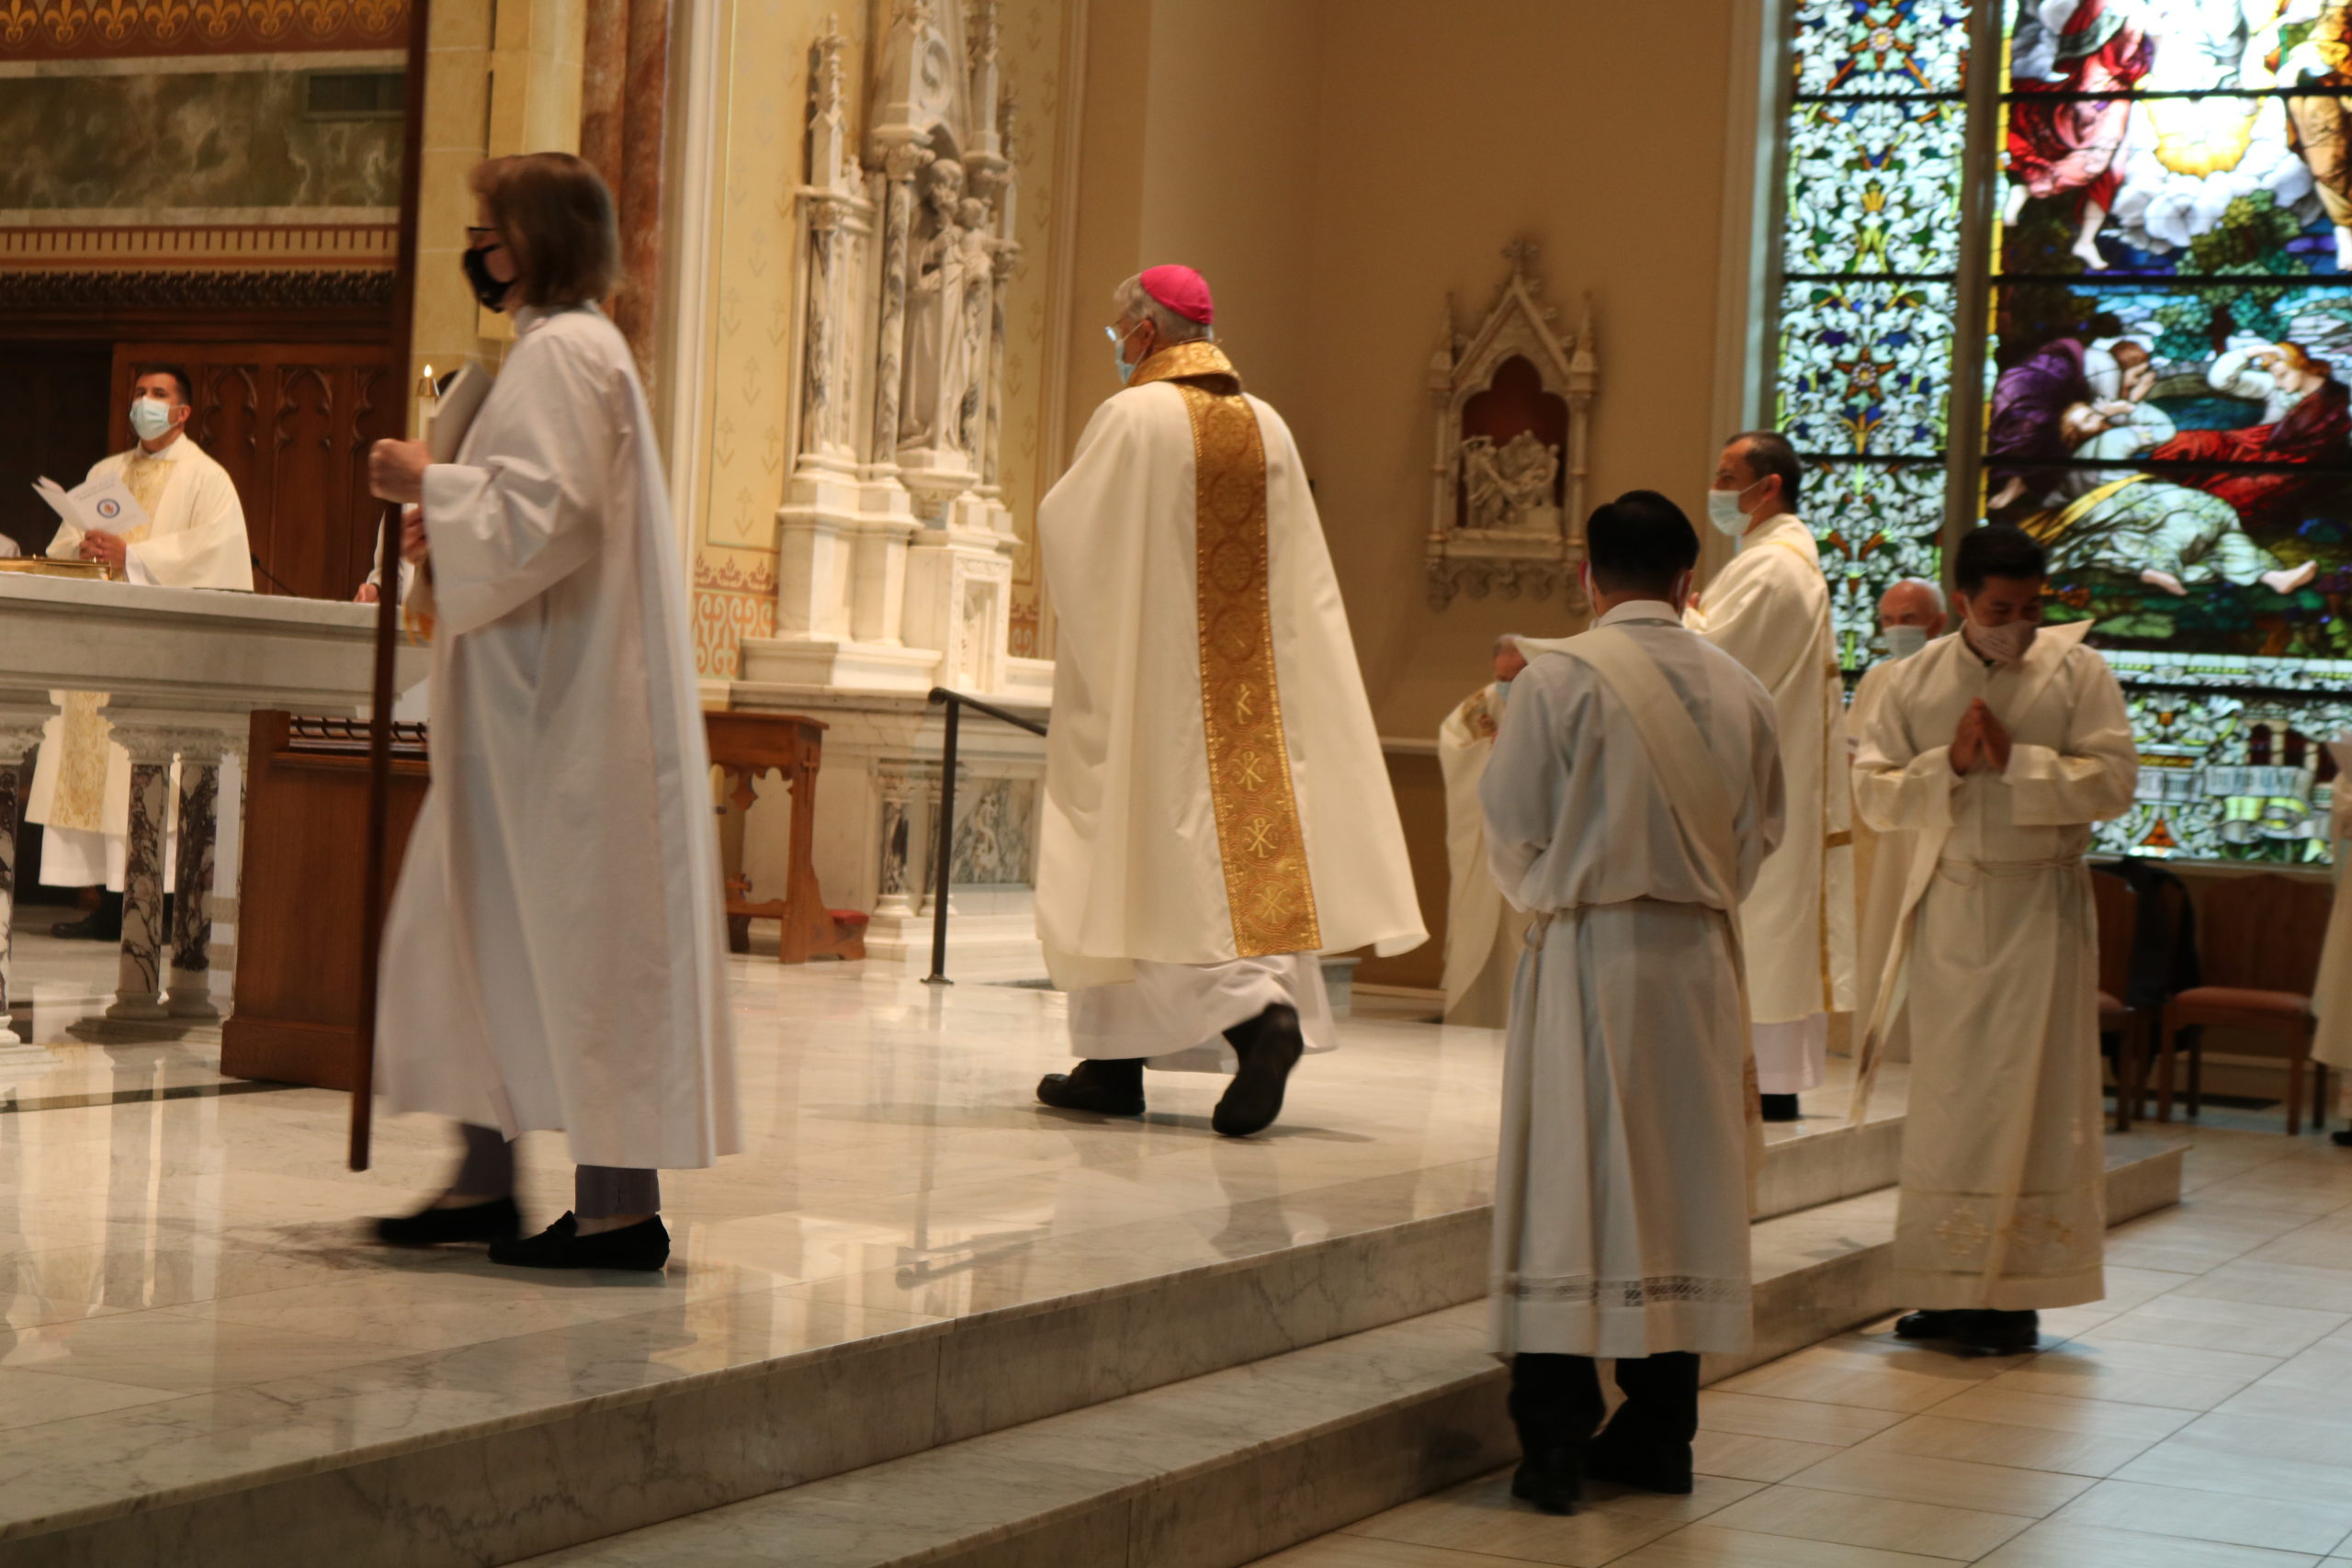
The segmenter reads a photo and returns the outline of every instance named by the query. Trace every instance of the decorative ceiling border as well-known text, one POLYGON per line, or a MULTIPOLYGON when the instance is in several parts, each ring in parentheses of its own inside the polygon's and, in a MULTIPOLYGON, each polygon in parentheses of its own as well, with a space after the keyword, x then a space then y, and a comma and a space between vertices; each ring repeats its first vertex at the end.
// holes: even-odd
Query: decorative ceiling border
POLYGON ((0 270, 49 269, 322 267, 390 266, 396 259, 399 228, 394 223, 288 225, 107 225, 40 228, 0 226, 0 270))
POLYGON ((0 269, 0 310, 390 310, 393 299, 393 271, 390 267, 156 269, 0 269))
POLYGON ((410 12, 407 0, 0 0, 0 60, 90 59, 159 54, 220 54, 365 49, 404 41, 410 12))

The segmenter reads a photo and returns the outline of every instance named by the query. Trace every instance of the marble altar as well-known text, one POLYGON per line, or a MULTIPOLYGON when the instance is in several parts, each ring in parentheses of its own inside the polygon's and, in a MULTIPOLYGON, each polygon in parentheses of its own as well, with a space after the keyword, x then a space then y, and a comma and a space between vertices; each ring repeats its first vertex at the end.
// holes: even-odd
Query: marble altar
MULTIPOLYGON (((132 807, 117 998, 105 1019, 76 1026, 95 1035, 127 1038, 175 1033, 218 1021, 210 983, 209 935, 220 761, 243 751, 251 712, 261 707, 343 716, 364 707, 372 683, 374 608, 339 603, 12 574, 0 579, 0 817, 12 832, 31 750, 39 743, 54 689, 103 689, 110 694, 104 714, 132 757, 132 807), (163 860, 169 781, 177 762, 176 919, 169 934, 163 924, 163 860)), ((0 1001, 6 998, 14 868, 0 863, 0 1001)), ((425 674, 425 649, 402 649, 396 684, 404 691, 425 674)), ((17 1043, 0 1010, 0 1045, 17 1043)))

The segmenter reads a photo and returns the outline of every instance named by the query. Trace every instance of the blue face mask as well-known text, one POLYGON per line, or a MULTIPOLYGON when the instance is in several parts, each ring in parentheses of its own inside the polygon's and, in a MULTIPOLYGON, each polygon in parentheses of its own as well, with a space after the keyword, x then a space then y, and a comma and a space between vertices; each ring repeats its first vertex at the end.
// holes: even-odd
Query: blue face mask
POLYGON ((1510 678, 1502 678, 1495 682, 1497 696, 1497 705, 1498 709, 1507 706, 1511 682, 1510 678))
POLYGON ((1129 361, 1125 355, 1125 338, 1121 335, 1114 326, 1106 326, 1104 330, 1114 348, 1114 361, 1122 386, 1130 383, 1137 367, 1136 363, 1129 361))

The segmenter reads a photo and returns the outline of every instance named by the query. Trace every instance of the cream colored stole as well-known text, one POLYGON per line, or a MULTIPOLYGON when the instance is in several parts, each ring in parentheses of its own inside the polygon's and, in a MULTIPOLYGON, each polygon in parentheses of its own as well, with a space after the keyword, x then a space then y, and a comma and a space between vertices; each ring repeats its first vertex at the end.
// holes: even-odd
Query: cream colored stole
POLYGON ((1700 728, 1657 666, 1634 638, 1615 627, 1600 627, 1552 646, 1555 649, 1582 661, 1602 680, 1631 718, 1683 837, 1711 880, 1729 937, 1736 979, 1743 1043, 1751 1206, 1764 1157, 1760 1101, 1748 1005, 1741 922, 1736 836, 1737 805, 1700 728))

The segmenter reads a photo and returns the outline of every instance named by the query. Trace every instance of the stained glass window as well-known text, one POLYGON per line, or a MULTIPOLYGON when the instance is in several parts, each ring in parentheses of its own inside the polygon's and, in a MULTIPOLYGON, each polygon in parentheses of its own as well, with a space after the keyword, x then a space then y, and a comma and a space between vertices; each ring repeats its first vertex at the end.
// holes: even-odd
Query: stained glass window
POLYGON ((1998 0, 2002 57, 1991 164, 1971 170, 1965 153, 1967 3, 1796 0, 1777 377, 1781 421, 1814 462, 1805 512, 1823 539, 1849 668, 1870 661, 1876 595, 1898 575, 1939 575, 1938 537, 1952 486, 1981 515, 2027 527, 2052 552, 2051 621, 2086 620, 2130 698, 2143 763, 2135 810, 2101 831, 2103 848, 2199 858, 2321 862, 2334 768, 2320 743, 2352 728, 2352 0, 1998 0), (1952 349, 1959 332, 1986 332, 1983 449, 1946 462, 1952 349), (1984 254, 1962 254, 1959 192, 1967 178, 1990 182, 1998 209, 1984 254), (1959 321, 1962 298, 1988 298, 1989 318, 1959 321))
POLYGON ((1877 596, 1902 576, 1938 576, 1946 481, 1947 416, 1956 308, 1966 37, 1966 0, 1800 0, 1794 8, 1794 94, 1787 131, 1779 333, 1778 418, 1810 468, 1803 511, 1815 529, 1830 580, 1841 660, 1852 670, 1871 661, 1877 596))

